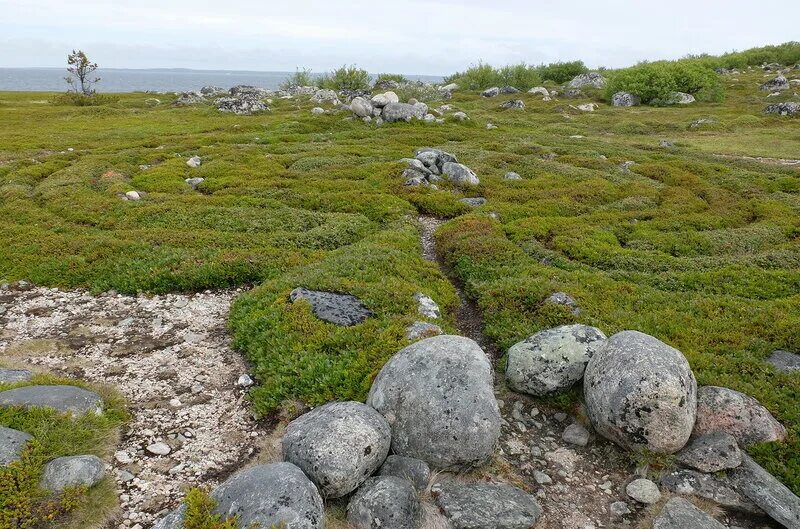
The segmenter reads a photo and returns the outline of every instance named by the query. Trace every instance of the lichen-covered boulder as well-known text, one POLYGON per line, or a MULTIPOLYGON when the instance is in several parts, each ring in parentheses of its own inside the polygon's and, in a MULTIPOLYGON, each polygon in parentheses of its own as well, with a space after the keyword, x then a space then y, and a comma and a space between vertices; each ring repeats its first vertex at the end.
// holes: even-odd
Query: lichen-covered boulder
POLYGON ((442 335, 419 341, 397 352, 382 369, 372 385, 367 403, 383 415, 392 427, 392 451, 399 455, 418 458, 437 468, 451 469, 483 463, 490 457, 500 434, 501 418, 493 390, 492 368, 486 355, 477 343, 465 337, 442 335))
POLYGON ((352 497, 347 508, 347 522, 356 529, 419 529, 421 522, 421 504, 416 492, 411 483, 407 480, 392 476, 379 476, 367 480, 352 497))
POLYGON ((369 101, 362 97, 355 97, 350 103, 350 108, 353 113, 357 116, 363 118, 368 116, 372 116, 373 106, 369 101))
POLYGON ((409 480, 419 492, 426 489, 430 480, 431 472, 428 464, 419 459, 396 455, 389 455, 381 467, 379 473, 386 476, 393 476, 409 480))
POLYGON ((27 408, 40 407, 52 408, 60 412, 76 414, 82 414, 88 412, 100 413, 102 409, 102 400, 100 396, 91 391, 68 385, 31 385, 0 392, 0 406, 22 406, 27 408))
POLYGON ((31 371, 26 369, 0 368, 0 382, 5 383, 11 383, 29 381, 33 375, 31 371))
POLYGON ((578 75, 571 80, 568 85, 569 88, 581 88, 586 87, 601 88, 605 87, 607 81, 603 76, 596 72, 590 72, 578 75))
POLYGON ((282 441, 283 459, 300 467, 318 487, 323 496, 330 498, 338 498, 353 491, 379 468, 386 458, 391 444, 391 429, 383 416, 370 407, 358 402, 332 402, 319 407, 297 418, 288 425, 282 441))
POLYGON ((771 114, 775 114, 783 116, 789 116, 800 115, 800 103, 792 101, 788 102, 784 102, 780 103, 772 104, 766 107, 765 113, 771 114))
POLYGON ((455 529, 529 529, 534 525, 542 514, 542 510, 535 498, 524 491, 509 484, 500 484, 480 483, 466 484, 448 481, 434 486, 432 492, 436 502, 455 529))
POLYGON ((790 89, 790 85, 786 77, 782 75, 779 75, 759 86, 759 90, 768 92, 781 91, 790 89))
POLYGON ((694 427, 697 404, 697 384, 689 365, 682 353, 653 337, 637 331, 623 331, 608 338, 588 362, 584 378, 584 393, 588 415, 596 431, 621 446, 630 449, 644 448, 657 453, 674 453, 686 444, 694 427))
POLYGON ((747 454, 743 454, 741 466, 727 472, 728 478, 735 489, 746 497, 775 520, 787 528, 794 529, 800 528, 800 498, 773 476, 750 458, 747 454))
POLYGON ((352 295, 310 290, 298 286, 289 294, 290 301, 304 300, 309 303, 315 316, 324 321, 342 326, 351 326, 362 322, 373 314, 359 299, 352 295))
MULTIPOLYGON (((777 371, 791 373, 791 372, 800 371, 800 355, 788 351, 776 350, 767 358, 766 362, 774 367, 777 371)), ((0 380, 2 380, 2 370, 0 370, 0 380)))
POLYGON ((721 432, 714 432, 695 439, 691 442, 678 453, 676 459, 680 464, 708 473, 712 473, 737 467, 741 464, 742 455, 735 438, 729 434, 721 432))
POLYGON ((630 107, 639 105, 641 101, 638 97, 633 94, 628 92, 621 91, 613 94, 612 99, 612 105, 616 107, 630 107))
POLYGON ((676 494, 696 496, 713 502, 724 508, 753 514, 759 514, 763 515, 763 511, 745 496, 737 491, 728 483, 712 475, 688 469, 680 469, 666 473, 661 479, 661 486, 676 494))
POLYGON ((577 324, 562 326, 541 331, 514 345, 508 351, 505 375, 508 385, 512 390, 537 396, 542 396, 569 389, 583 377, 586 365, 606 338, 601 330, 585 325, 577 324))
POLYGON ((42 488, 50 491, 61 492, 67 487, 80 486, 90 487, 96 484, 104 477, 105 469, 104 462, 94 455, 81 455, 77 456, 69 456, 56 458, 45 465, 41 482, 42 488))
POLYGON ((415 118, 418 119, 423 119, 427 111, 427 105, 421 104, 413 105, 406 103, 389 103, 384 106, 382 115, 384 120, 387 122, 410 121, 415 118))
POLYGON ((442 174, 451 182, 457 185, 477 185, 480 183, 478 178, 474 172, 469 168, 462 164, 451 162, 447 162, 442 165, 442 174))
POLYGON ((697 406, 697 418, 694 429, 694 436, 700 436, 715 432, 724 432, 733 436, 740 445, 784 440, 786 436, 786 429, 756 399, 732 389, 714 386, 704 386, 698 389, 697 406))
POLYGON ((0 467, 6 466, 15 461, 19 460, 25 447, 32 436, 24 432, 0 425, 0 467))

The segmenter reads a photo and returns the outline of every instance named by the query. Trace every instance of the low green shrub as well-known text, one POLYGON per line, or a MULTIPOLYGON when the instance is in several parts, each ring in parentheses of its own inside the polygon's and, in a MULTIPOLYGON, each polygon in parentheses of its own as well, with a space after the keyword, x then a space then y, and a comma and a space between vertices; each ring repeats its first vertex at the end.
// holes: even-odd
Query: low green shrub
POLYGON ((316 83, 311 69, 303 68, 298 68, 297 70, 281 83, 280 87, 282 90, 286 90, 297 87, 306 86, 314 86, 316 83))
POLYGON ((325 74, 319 79, 318 86, 321 88, 329 89, 338 91, 343 90, 366 90, 370 88, 370 77, 367 71, 359 68, 354 65, 349 66, 345 65, 329 73, 325 74))
POLYGON ((638 65, 613 72, 610 76, 606 91, 609 100, 614 93, 621 91, 629 92, 641 98, 642 102, 654 104, 669 104, 672 92, 683 92, 691 94, 701 101, 720 101, 723 94, 719 78, 714 71, 700 62, 692 60, 682 60, 673 62, 665 61, 640 63, 638 65))
POLYGON ((73 92, 66 92, 68 93, 58 94, 52 98, 51 103, 55 105, 76 106, 84 107, 85 106, 95 106, 111 104, 117 102, 118 98, 114 96, 106 94, 100 94, 94 93, 89 95, 73 92))
POLYGON ((582 61, 577 60, 569 62, 557 62, 538 66, 537 71, 543 81, 551 81, 558 84, 566 83, 576 76, 590 71, 582 61))
POLYGON ((409 81, 406 77, 401 74, 382 73, 377 76, 375 83, 376 84, 383 82, 392 81, 399 83, 399 84, 406 83, 409 81))
POLYGON ((237 529, 239 526, 237 517, 222 520, 222 516, 213 512, 216 506, 215 500, 210 497, 207 491, 197 488, 191 488, 187 494, 185 500, 186 509, 184 517, 183 529, 237 529))

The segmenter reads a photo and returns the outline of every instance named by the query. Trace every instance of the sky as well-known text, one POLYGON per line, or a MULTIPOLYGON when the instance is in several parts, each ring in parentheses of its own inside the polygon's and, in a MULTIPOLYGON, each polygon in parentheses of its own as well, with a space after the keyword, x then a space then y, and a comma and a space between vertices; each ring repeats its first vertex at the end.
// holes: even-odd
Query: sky
POLYGON ((320 73, 345 64, 355 64, 373 73, 445 75, 482 61, 496 65, 581 59, 589 66, 621 67, 642 60, 678 58, 689 53, 718 53, 799 39, 800 0, 670 0, 666 1, 622 0, 519 1, 429 0, 358 1, 354 0, 135 0, 0 0, 0 67, 62 67, 71 48, 82 49, 103 68, 180 68, 272 71, 292 71, 301 66, 320 73))

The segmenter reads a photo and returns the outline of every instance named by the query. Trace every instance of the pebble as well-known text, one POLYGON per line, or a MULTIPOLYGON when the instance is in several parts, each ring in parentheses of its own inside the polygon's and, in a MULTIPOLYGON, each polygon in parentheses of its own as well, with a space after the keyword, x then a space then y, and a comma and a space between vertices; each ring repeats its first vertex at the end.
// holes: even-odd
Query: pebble
POLYGON ((568 443, 583 447, 587 445, 589 440, 590 434, 583 426, 577 423, 573 423, 565 429, 562 435, 562 440, 568 443))
POLYGON ((644 478, 640 478, 633 481, 627 485, 626 490, 628 496, 640 503, 647 504, 652 504, 658 502, 661 496, 658 486, 652 481, 644 478))
POLYGON ((547 474, 536 469, 533 473, 534 479, 539 485, 543 485, 552 483, 552 478, 547 474))
POLYGON ((171 452, 171 448, 165 443, 161 442, 157 442, 147 446, 146 451, 154 455, 163 455, 161 456, 167 455, 171 452))

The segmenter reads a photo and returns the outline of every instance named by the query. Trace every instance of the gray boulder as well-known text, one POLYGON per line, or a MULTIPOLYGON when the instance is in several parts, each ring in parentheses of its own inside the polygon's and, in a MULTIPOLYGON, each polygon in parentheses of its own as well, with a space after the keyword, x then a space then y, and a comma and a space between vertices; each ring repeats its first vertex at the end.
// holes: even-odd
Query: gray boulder
POLYGON ((392 430, 392 450, 396 454, 420 459, 437 468, 452 469, 483 463, 491 456, 500 434, 500 413, 493 391, 492 368, 486 355, 477 343, 465 337, 442 335, 419 341, 397 352, 382 369, 373 383, 367 403, 387 418, 392 430))
POLYGON ((558 327, 541 331, 514 345, 508 350, 505 374, 507 383, 512 390, 537 396, 544 396, 568 389, 582 379, 588 362, 602 344, 606 337, 600 330, 586 325, 577 324, 558 327))
POLYGON ((487 199, 483 197, 469 197, 467 198, 463 198, 458 201, 462 203, 472 207, 479 207, 487 203, 487 199))
POLYGON ((211 97, 223 94, 227 92, 226 90, 220 87, 214 86, 205 86, 200 89, 200 93, 204 96, 211 97))
POLYGON ((396 455, 390 455, 383 464, 380 469, 379 474, 383 476, 393 476, 409 480, 417 491, 424 491, 427 487, 431 476, 431 472, 428 464, 419 459, 396 455))
POLYGON ((406 329, 406 339, 410 341, 416 341, 425 338, 443 334, 443 331, 441 327, 437 325, 422 321, 417 321, 410 325, 406 329))
POLYGON ((192 177, 194 178, 189 178, 184 181, 193 189, 196 190, 198 186, 204 182, 204 178, 200 177, 192 177))
POLYGON ((712 473, 737 467, 741 464, 742 455, 735 438, 729 434, 721 432, 715 432, 697 438, 692 441, 677 454, 677 461, 683 465, 708 473, 712 473))
POLYGON ((539 86, 540 87, 535 87, 531 88, 528 92, 530 94, 534 94, 541 95, 545 97, 549 97, 550 95, 549 91, 545 87, 539 86))
POLYGON ((681 105, 690 104, 696 101, 693 95, 687 93, 681 92, 672 92, 669 98, 665 103, 672 105, 676 104, 681 105))
POLYGON ((755 504, 772 518, 789 529, 800 529, 800 499, 778 480, 754 461, 747 455, 743 453, 742 464, 738 467, 729 471, 728 476, 732 486, 755 504))
POLYGON ((22 406, 27 408, 40 407, 49 407, 61 412, 76 414, 81 414, 89 412, 102 413, 102 400, 100 396, 93 392, 73 386, 65 385, 34 385, 26 386, 0 392, 0 406, 22 406))
POLYGON ((525 105, 524 101, 520 100, 510 100, 500 104, 501 108, 508 109, 525 109, 525 105))
POLYGON ((506 180, 522 180, 522 178, 518 173, 514 172, 507 172, 504 176, 505 181, 506 180))
POLYGON ((474 172, 469 168, 462 164, 451 162, 447 162, 442 165, 442 174, 446 176, 449 181, 457 185, 477 185, 480 183, 478 178, 474 172))
POLYGON ((283 459, 296 465, 319 487, 321 494, 328 498, 338 498, 351 492, 378 469, 387 457, 391 442, 391 431, 386 419, 372 408, 358 402, 332 402, 319 407, 297 418, 288 425, 282 441, 283 459))
POLYGON ((102 460, 93 455, 80 455, 56 458, 45 465, 41 482, 42 488, 56 492, 62 492, 66 487, 81 486, 92 487, 104 478, 105 466, 102 460))
POLYGON ((782 75, 779 75, 774 78, 761 85, 760 85, 759 89, 762 91, 770 92, 787 90, 790 89, 790 85, 786 77, 782 75))
POLYGON ((12 383, 30 381, 33 375, 32 372, 26 369, 0 368, 0 383, 12 383))
MULTIPOLYGON (((775 367, 776 370, 783 372, 791 372, 800 371, 800 355, 786 351, 780 350, 775 350, 766 361, 768 363, 775 367)), ((0 381, 2 381, 2 370, 0 370, 0 381)))
POLYGON ((450 162, 457 163, 458 161, 455 156, 442 150, 428 147, 423 147, 415 151, 415 158, 423 162, 423 164, 434 172, 432 168, 436 167, 440 168, 446 163, 450 162))
POLYGON ((622 91, 620 92, 616 92, 612 97, 612 105, 618 107, 630 107, 639 105, 641 102, 639 98, 633 94, 626 92, 622 91))
POLYGON ((763 514, 763 511, 745 496, 737 491, 729 484, 711 475, 688 469, 680 469, 665 474, 661 479, 661 486, 676 494, 697 496, 713 502, 724 508, 754 514, 763 514))
POLYGON ((562 440, 567 443, 583 447, 588 444, 590 437, 589 431, 579 423, 574 423, 566 427, 562 435, 562 440))
POLYGON ((423 119, 427 111, 427 105, 421 104, 413 105, 406 103, 390 103, 383 107, 383 119, 387 122, 410 121, 415 118, 418 119, 423 119))
POLYGON ((637 331, 623 331, 608 338, 588 362, 584 379, 584 393, 588 415, 596 431, 624 448, 633 449, 644 448, 657 453, 674 453, 686 444, 694 427, 697 404, 697 388, 696 381, 687 361, 682 353, 653 337, 637 331))
POLYGON ((266 89, 249 85, 237 85, 229 89, 229 94, 234 97, 254 99, 260 99, 268 97, 273 93, 266 89))
POLYGON ((770 442, 783 440, 786 436, 786 429, 756 399, 734 390, 715 386, 703 386, 698 390, 697 403, 697 418, 694 430, 694 436, 700 436, 715 432, 724 432, 733 436, 740 445, 747 445, 755 443, 770 442))
POLYGON ((373 107, 369 101, 362 97, 354 97, 350 103, 350 110, 357 116, 362 118, 372 116, 373 107))
POLYGON ((498 87, 492 87, 485 90, 481 93, 481 96, 484 97, 489 98, 498 96, 500 93, 500 88, 498 87))
MULTIPOLYGON (((209 495, 218 503, 214 511, 224 519, 238 516, 239 527, 285 527, 289 529, 325 529, 325 519, 322 499, 314 485, 297 466, 290 463, 283 462, 273 464, 256 466, 242 471, 225 481, 209 495)), ((185 509, 184 505, 157 522, 152 529, 182 529, 185 509)))
POLYGON ((179 94, 174 103, 177 106, 187 106, 201 104, 208 102, 201 94, 197 92, 190 91, 188 92, 183 92, 179 94))
POLYGON ((770 105, 765 108, 765 113, 771 114, 775 114, 783 116, 792 116, 800 114, 800 103, 796 102, 784 102, 770 105))
POLYGON ((453 482, 445 482, 434 486, 432 492, 437 504, 455 529, 530 529, 537 521, 542 514, 542 510, 535 498, 522 490, 509 484, 493 484, 485 483, 465 484, 453 482))
POLYGON ((24 449, 32 436, 26 433, 10 428, 4 426, 0 426, 0 467, 6 466, 15 461, 19 460, 24 449))
POLYGON ((319 104, 327 102, 334 104, 338 104, 339 100, 336 91, 327 89, 319 89, 314 92, 310 99, 311 102, 319 104))
POLYGON ((661 512, 655 519, 652 526, 655 529, 726 529, 726 527, 709 515, 702 511, 686 500, 678 497, 673 497, 667 502, 661 512))
POLYGON ((347 522, 357 529, 416 529, 420 527, 422 517, 420 501, 414 488, 408 480, 392 476, 381 476, 368 479, 353 496, 347 507, 347 522))
POLYGON ((643 504, 653 504, 658 502, 661 496, 658 486, 650 480, 641 478, 631 481, 626 487, 626 491, 627 495, 636 501, 643 504))
POLYGON ((503 94, 513 94, 520 93, 520 90, 512 86, 505 86, 501 88, 500 89, 500 93, 503 94))
POLYGON ((215 101, 216 108, 221 112, 237 114, 238 115, 248 115, 269 110, 266 104, 259 99, 255 99, 247 97, 222 97, 215 101))
POLYGON ((305 300, 311 305, 313 313, 321 320, 341 326, 351 326, 361 323, 373 314, 359 299, 352 295, 310 290, 298 286, 290 294, 290 299, 293 303, 299 300, 305 300))
POLYGON ((555 292, 545 299, 545 303, 546 303, 564 306, 569 308, 574 316, 580 315, 581 311, 576 300, 571 296, 564 292, 555 292))
POLYGON ((596 72, 588 72, 590 73, 581 74, 573 78, 568 84, 568 88, 581 88, 586 87, 601 88, 605 87, 607 81, 603 76, 596 72))

